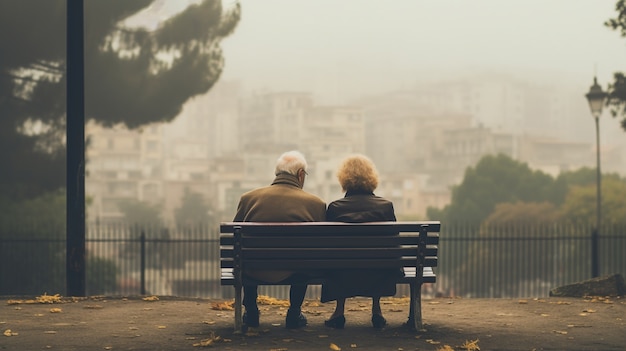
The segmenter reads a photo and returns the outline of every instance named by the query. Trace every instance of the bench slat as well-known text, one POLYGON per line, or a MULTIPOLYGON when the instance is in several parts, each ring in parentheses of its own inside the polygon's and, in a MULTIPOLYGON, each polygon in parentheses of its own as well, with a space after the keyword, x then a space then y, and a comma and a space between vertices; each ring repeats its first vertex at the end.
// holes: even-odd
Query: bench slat
MULTIPOLYGON (((377 268, 390 268, 416 266, 416 258, 388 259, 348 259, 350 260, 340 259, 275 259, 269 258, 267 259, 256 259, 246 260, 247 265, 256 269, 267 270, 278 270, 282 269, 295 270, 304 270, 327 269, 335 268, 340 269, 377 268)), ((424 267, 437 267, 437 257, 426 257, 424 261, 424 267)), ((234 268, 234 261, 224 259, 220 261, 220 267, 225 268, 234 268)))
MULTIPOLYGON (((234 285, 234 277, 232 268, 221 268, 221 285, 234 285)), ((405 276, 398 279, 398 283, 411 283, 411 280, 416 278, 416 271, 415 267, 404 267, 405 276)), ((436 283, 436 275, 431 267, 425 267, 423 271, 423 283, 436 283)), ((308 281, 308 285, 320 285, 324 282, 322 278, 313 278, 308 281)), ((264 285, 284 285, 284 283, 267 283, 263 282, 264 285)), ((243 282, 247 282, 245 278, 243 282)))
POLYGON ((379 222, 357 223, 331 222, 297 222, 285 223, 263 222, 225 222, 220 225, 220 233, 234 233, 235 227, 245 227, 245 231, 249 233, 268 233, 272 232, 277 234, 281 233, 288 234, 292 233, 292 228, 296 227, 298 232, 314 234, 325 233, 355 234, 362 233, 379 233, 385 230, 392 232, 419 232, 421 228, 425 228, 427 232, 440 232, 440 221, 410 222, 406 222, 379 222))
MULTIPOLYGON (((415 245, 419 237, 418 233, 412 234, 403 233, 399 235, 389 236, 344 236, 338 234, 334 236, 321 235, 307 236, 298 236, 297 246, 302 247, 348 247, 353 246, 355 242, 358 242, 359 246, 363 247, 367 246, 372 247, 406 245, 415 245)), ((255 247, 291 247, 295 244, 292 242, 285 242, 285 236, 276 236, 269 234, 259 234, 256 236, 245 234, 242 238, 246 246, 255 247)), ((220 244, 226 246, 232 246, 234 243, 234 236, 230 234, 220 236, 220 244)), ((439 235, 430 233, 426 239, 426 245, 438 245, 439 241, 439 235)))
MULTIPOLYGON (((417 247, 407 248, 356 248, 352 247, 350 248, 250 248, 244 248, 242 251, 244 256, 244 260, 258 258, 264 258, 268 257, 275 258, 363 258, 369 257, 374 258, 385 258, 405 256, 412 257, 416 257, 417 251, 417 247)), ((220 257, 225 258, 234 258, 234 250, 231 248, 227 249, 223 248, 220 251, 220 257)), ((436 256, 438 251, 437 247, 427 247, 425 250, 425 256, 436 256)))

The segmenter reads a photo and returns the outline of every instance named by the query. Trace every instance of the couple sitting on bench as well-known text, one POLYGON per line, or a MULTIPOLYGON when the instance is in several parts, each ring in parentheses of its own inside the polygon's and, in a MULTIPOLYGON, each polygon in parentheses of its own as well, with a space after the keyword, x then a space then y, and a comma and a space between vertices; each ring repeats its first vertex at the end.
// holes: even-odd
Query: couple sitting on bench
MULTIPOLYGON (((277 162, 275 172, 276 177, 270 186, 253 190, 241 196, 234 222, 318 222, 322 221, 359 223, 363 222, 396 221, 392 202, 377 196, 373 192, 378 185, 378 174, 372 161, 365 156, 355 155, 344 160, 337 173, 338 180, 346 196, 327 205, 318 197, 302 190, 307 174, 307 163, 303 155, 295 150, 281 154, 277 162)), ((335 311, 324 324, 331 328, 342 329, 346 321, 344 314, 346 297, 363 296, 372 297, 372 326, 379 329, 387 325, 380 306, 380 296, 395 296, 397 278, 403 276, 402 270, 378 269, 357 270, 325 271, 322 289, 321 302, 337 301, 335 311)), ((306 293, 307 285, 293 282, 289 292, 290 305, 286 318, 286 328, 293 329, 307 326, 307 320, 300 310, 306 293)), ((257 285, 244 285, 243 303, 245 310, 243 317, 244 327, 259 327, 259 311, 257 305, 257 285)), ((297 281, 298 273, 291 271, 263 271, 246 268, 243 273, 255 279, 268 282, 279 282, 289 278, 297 281)))

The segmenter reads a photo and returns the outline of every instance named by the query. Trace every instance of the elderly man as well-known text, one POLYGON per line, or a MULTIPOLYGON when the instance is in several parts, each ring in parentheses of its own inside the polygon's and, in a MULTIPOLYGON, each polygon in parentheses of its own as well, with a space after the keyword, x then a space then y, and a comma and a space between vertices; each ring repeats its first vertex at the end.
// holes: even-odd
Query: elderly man
MULTIPOLYGON (((297 151, 290 151, 283 154, 278 158, 275 171, 275 178, 271 185, 250 191, 241 196, 234 222, 296 222, 325 221, 326 203, 316 196, 302 190, 307 173, 307 163, 303 155, 297 151)), ((286 318, 286 328, 293 329, 306 326, 307 322, 306 318, 301 312, 301 307, 306 293, 307 285, 292 284, 290 288, 290 305, 286 318)), ((252 286, 244 286, 244 294, 243 303, 245 310, 243 318, 244 326, 251 327, 259 327, 259 311, 257 305, 257 285, 252 286)), ((269 282, 278 282, 293 276, 295 272, 289 271, 262 271, 250 269, 245 269, 244 274, 256 279, 269 282)))

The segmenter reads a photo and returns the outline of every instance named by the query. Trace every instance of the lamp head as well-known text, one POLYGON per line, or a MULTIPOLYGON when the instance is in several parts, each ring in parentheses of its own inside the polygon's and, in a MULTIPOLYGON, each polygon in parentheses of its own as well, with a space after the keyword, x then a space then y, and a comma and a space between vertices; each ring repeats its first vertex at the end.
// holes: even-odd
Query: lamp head
POLYGON ((607 95, 602 89, 600 85, 597 83, 597 79, 598 78, 594 77, 594 84, 590 88, 589 92, 585 95, 588 101, 590 108, 592 114, 594 118, 598 118, 601 114, 605 99, 607 95))

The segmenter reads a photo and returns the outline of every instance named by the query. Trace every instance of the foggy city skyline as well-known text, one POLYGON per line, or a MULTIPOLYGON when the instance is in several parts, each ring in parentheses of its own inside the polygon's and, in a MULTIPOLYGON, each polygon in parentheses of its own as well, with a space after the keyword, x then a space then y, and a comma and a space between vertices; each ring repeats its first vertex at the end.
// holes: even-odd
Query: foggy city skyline
MULTIPOLYGON (((488 145, 486 153, 502 152, 554 176, 564 169, 572 170, 582 166, 594 167, 595 127, 585 96, 596 75, 604 90, 614 72, 621 71, 626 60, 626 46, 618 33, 604 26, 605 21, 616 16, 613 0, 591 1, 452 1, 326 1, 241 1, 242 17, 234 33, 221 42, 225 63, 221 78, 207 94, 190 99, 178 117, 163 126, 164 179, 186 182, 204 172, 208 162, 211 168, 220 169, 219 157, 236 157, 244 163, 244 173, 230 180, 235 186, 227 196, 221 185, 210 182, 211 191, 195 188, 210 198, 227 215, 234 210, 237 193, 271 182, 272 162, 282 150, 275 149, 292 145, 302 150, 317 170, 306 189, 329 201, 341 194, 329 173, 333 173, 339 158, 357 151, 372 157, 383 175, 391 180, 377 191, 382 194, 393 192, 399 181, 419 184, 421 195, 400 195, 397 201, 422 202, 424 207, 405 211, 423 213, 426 206, 444 206, 450 198, 449 187, 460 182, 465 168, 477 163, 479 154, 449 161, 458 165, 452 170, 436 149, 444 147, 446 155, 460 148, 468 148, 482 138, 509 138, 510 150, 488 145), (295 131, 283 138, 279 128, 268 134, 250 127, 256 123, 273 124, 287 117, 289 111, 260 112, 253 106, 262 100, 267 106, 289 104, 303 97, 309 102, 295 106, 298 115, 309 121, 306 128, 327 129, 331 134, 343 128, 355 128, 353 135, 363 132, 363 142, 357 137, 348 137, 352 144, 343 149, 328 139, 311 138, 308 131, 295 131), (411 118, 404 129, 429 132, 436 119, 436 130, 457 129, 420 145, 416 140, 398 144, 402 151, 377 143, 376 139, 395 140, 403 128, 395 131, 384 125, 402 123, 400 118, 411 118), (341 116, 344 107, 363 114, 365 126, 334 126, 341 117, 330 117, 327 127, 310 120, 324 108, 331 115, 341 116), (423 200, 424 190, 442 193, 435 199, 423 200), (486 126, 488 134, 481 137, 476 127, 486 126), (541 154, 551 155, 549 160, 542 159, 541 154), (379 131, 373 137, 367 129, 379 131), (537 151, 542 147, 557 151, 537 151), (332 153, 321 151, 330 146, 332 153)), ((625 133, 605 107, 600 124, 603 171, 624 173, 625 133)), ((128 25, 156 28, 160 22, 198 1, 160 1, 126 21, 128 25)), ((177 189, 168 204, 170 214, 182 191, 177 189)), ((224 0, 226 10, 237 2, 224 0)))
MULTIPOLYGON (((318 103, 334 105, 349 104, 360 97, 433 84, 438 82, 472 78, 481 74, 499 74, 535 84, 551 84, 580 96, 581 115, 587 114, 588 119, 575 118, 571 123, 579 123, 589 129, 588 141, 593 141, 593 120, 588 110, 584 96, 593 82, 594 74, 605 90, 614 72, 626 70, 626 45, 618 33, 604 26, 605 21, 616 16, 613 0, 553 1, 505 1, 491 0, 397 1, 390 3, 372 0, 356 1, 292 1, 284 0, 250 1, 242 0, 242 20, 233 34, 221 43, 226 61, 220 81, 237 81, 245 92, 278 92, 287 91, 310 92, 318 103)), ((134 19, 136 23, 151 26, 197 0, 177 1, 162 0, 134 19)), ((601 120, 601 139, 605 142, 626 140, 617 120, 605 108, 601 120)), ((235 4, 234 0, 222 0, 226 8, 235 4)))

